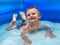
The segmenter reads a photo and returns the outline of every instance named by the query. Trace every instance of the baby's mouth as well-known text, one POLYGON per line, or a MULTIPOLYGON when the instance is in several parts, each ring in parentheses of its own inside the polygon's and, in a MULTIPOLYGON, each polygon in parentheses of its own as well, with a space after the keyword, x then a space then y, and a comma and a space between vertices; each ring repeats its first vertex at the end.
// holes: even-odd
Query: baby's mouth
POLYGON ((35 18, 30 18, 30 20, 32 20, 36 18, 34 17, 35 18))

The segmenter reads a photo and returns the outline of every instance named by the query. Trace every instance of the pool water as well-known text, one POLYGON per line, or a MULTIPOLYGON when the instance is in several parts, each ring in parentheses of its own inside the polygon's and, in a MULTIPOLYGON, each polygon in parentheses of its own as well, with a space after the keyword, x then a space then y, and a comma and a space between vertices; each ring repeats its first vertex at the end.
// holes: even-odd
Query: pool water
MULTIPOLYGON (((32 41, 32 45, 60 45, 60 23, 55 23, 48 21, 40 21, 41 23, 51 28, 51 29, 56 36, 56 38, 53 38, 45 37, 45 32, 46 34, 45 30, 42 30, 38 32, 31 34, 27 35, 30 40, 32 41)), ((0 26, 0 45, 23 45, 24 41, 21 37, 20 33, 21 35, 21 29, 13 29, 9 31, 6 30, 6 29, 9 24, 10 23, 7 23, 0 26)), ((19 22, 18 20, 16 23, 15 26, 17 23, 18 22, 19 22)))

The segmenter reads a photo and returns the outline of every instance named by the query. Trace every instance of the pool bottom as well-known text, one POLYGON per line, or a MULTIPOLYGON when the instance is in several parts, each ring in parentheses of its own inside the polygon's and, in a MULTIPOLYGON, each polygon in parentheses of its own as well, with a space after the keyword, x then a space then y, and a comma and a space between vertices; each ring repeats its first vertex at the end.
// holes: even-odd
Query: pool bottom
MULTIPOLYGON (((51 29, 56 36, 56 38, 53 38, 45 37, 45 32, 46 34, 45 30, 44 30, 31 34, 28 35, 27 33, 28 38, 32 41, 32 45, 60 45, 60 27, 59 29, 60 25, 59 23, 54 23, 47 21, 41 21, 41 24, 42 22, 45 26, 46 25, 51 28, 51 29)), ((0 31, 0 45, 23 45, 24 41, 23 38, 22 40, 20 33, 21 35, 21 29, 15 29, 8 31, 5 30, 9 23, 7 24, 5 24, 1 26, 0 31)))

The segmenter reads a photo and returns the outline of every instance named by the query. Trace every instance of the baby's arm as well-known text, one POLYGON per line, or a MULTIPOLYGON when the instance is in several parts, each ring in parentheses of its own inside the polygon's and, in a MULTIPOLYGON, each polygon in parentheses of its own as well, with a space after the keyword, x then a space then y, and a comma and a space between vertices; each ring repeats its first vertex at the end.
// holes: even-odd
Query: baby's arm
POLYGON ((25 43, 30 44, 31 44, 31 42, 25 34, 25 32, 21 32, 23 33, 21 35, 25 42, 25 43))
POLYGON ((21 34, 22 38, 27 45, 30 44, 31 44, 31 42, 28 38, 25 33, 27 33, 27 30, 23 30, 23 32, 21 34))
POLYGON ((49 37, 54 38, 55 36, 52 32, 51 30, 52 29, 46 26, 43 27, 46 29, 46 36, 51 36, 49 37))

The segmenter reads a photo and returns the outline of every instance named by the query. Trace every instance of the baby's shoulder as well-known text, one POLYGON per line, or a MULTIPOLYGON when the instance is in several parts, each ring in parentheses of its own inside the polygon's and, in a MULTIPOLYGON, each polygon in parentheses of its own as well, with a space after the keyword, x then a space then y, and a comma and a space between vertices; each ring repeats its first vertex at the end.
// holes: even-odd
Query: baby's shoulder
POLYGON ((23 27, 23 29, 24 31, 28 30, 28 25, 27 25, 23 27))
POLYGON ((39 22, 39 27, 43 27, 45 25, 40 23, 39 22))
POLYGON ((42 28, 51 29, 49 27, 43 24, 39 24, 39 27, 42 28))

